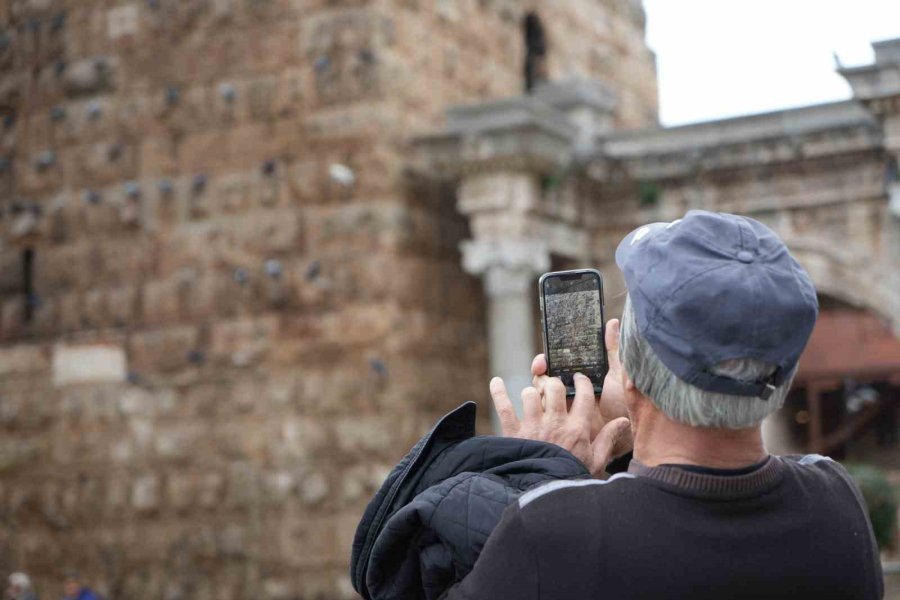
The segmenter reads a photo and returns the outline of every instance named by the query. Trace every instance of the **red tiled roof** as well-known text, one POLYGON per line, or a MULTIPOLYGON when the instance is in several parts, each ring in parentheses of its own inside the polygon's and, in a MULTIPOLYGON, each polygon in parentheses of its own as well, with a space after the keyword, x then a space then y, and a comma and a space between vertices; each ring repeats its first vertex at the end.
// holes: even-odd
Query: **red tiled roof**
POLYGON ((801 358, 797 378, 798 382, 826 378, 850 376, 861 378, 900 378, 900 338, 894 335, 889 325, 869 313, 838 309, 825 311, 820 314, 809 343, 801 358))

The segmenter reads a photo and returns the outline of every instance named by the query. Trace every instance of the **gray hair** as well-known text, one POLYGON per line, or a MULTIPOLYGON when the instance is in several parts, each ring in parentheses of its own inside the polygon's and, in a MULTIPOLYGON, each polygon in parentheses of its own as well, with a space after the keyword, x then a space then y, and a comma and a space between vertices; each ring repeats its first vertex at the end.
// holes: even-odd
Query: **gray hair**
MULTIPOLYGON (((619 354, 624 370, 640 392, 651 400, 655 406, 669 418, 692 426, 737 429, 759 425, 765 417, 782 407, 789 390, 794 372, 774 391, 768 400, 706 391, 684 382, 663 364, 639 330, 629 298, 626 296, 620 330, 621 334, 619 354)), ((741 358, 723 361, 710 369, 716 374, 744 381, 754 381, 772 374, 776 367, 752 358, 741 358)))
POLYGON ((25 592, 31 591, 32 587, 31 580, 25 573, 19 572, 15 572, 9 575, 8 579, 9 585, 16 587, 20 592, 25 592))

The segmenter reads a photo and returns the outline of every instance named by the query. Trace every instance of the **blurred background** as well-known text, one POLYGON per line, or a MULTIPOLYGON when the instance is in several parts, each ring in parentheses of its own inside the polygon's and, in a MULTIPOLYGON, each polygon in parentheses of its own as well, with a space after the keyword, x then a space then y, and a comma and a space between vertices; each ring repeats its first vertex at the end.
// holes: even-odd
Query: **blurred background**
POLYGON ((814 279, 823 311, 786 407, 764 427, 770 451, 830 454, 854 469, 868 501, 888 573, 897 570, 897 490, 900 484, 900 8, 884 1, 536 0, 0 0, 0 574, 25 571, 43 599, 88 586, 110 599, 354 598, 347 572, 351 540, 361 512, 389 469, 440 415, 467 400, 478 401, 483 434, 493 429, 486 382, 495 374, 521 389, 540 344, 536 280, 546 270, 592 266, 604 272, 608 318, 620 311, 625 291, 611 254, 621 237, 641 223, 675 219, 692 207, 746 214, 775 228, 814 279))

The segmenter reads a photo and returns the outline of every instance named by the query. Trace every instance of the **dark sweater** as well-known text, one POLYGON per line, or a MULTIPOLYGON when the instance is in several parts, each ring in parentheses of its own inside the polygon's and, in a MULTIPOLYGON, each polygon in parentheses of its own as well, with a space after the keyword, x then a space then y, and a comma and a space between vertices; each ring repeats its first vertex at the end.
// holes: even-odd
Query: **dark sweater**
POLYGON ((841 465, 818 455, 773 457, 749 473, 724 475, 668 466, 649 468, 633 460, 628 471, 606 481, 592 480, 550 482, 525 494, 509 507, 488 541, 473 571, 444 597, 448 600, 467 599, 567 600, 592 599, 760 599, 775 600, 880 599, 883 594, 882 573, 877 549, 860 493, 841 465))

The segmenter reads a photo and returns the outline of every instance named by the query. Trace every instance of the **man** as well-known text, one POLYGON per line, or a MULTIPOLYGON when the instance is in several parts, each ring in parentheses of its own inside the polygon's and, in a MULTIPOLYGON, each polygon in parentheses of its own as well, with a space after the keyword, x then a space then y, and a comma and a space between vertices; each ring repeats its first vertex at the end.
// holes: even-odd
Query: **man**
POLYGON ((492 379, 490 389, 506 435, 553 442, 571 451, 596 475, 601 475, 622 440, 633 434, 634 457, 628 471, 604 480, 555 481, 528 491, 506 510, 470 574, 444 597, 450 599, 711 599, 877 599, 883 594, 879 557, 860 493, 841 466, 819 455, 780 457, 767 454, 760 431, 763 419, 782 406, 819 309, 811 280, 772 231, 756 221, 736 216, 693 211, 677 222, 642 227, 625 238, 615 253, 628 289, 622 322, 610 321, 606 338, 610 367, 597 407, 589 379, 577 375, 575 399, 568 408, 561 381, 546 377, 544 356, 537 356, 532 367, 535 385, 522 393, 524 417, 518 421, 501 379, 492 379))
POLYGON ((6 592, 6 598, 9 600, 36 600, 31 581, 27 574, 20 572, 16 572, 9 575, 8 580, 8 586, 6 592))
POLYGON ((67 572, 64 577, 64 593, 63 600, 100 600, 98 595, 88 587, 82 583, 80 575, 76 572, 67 572))

